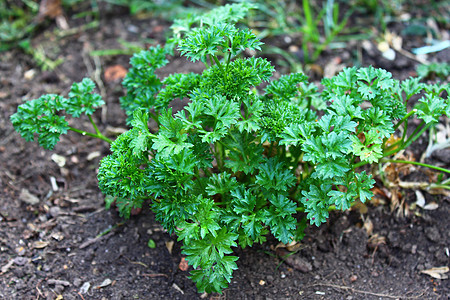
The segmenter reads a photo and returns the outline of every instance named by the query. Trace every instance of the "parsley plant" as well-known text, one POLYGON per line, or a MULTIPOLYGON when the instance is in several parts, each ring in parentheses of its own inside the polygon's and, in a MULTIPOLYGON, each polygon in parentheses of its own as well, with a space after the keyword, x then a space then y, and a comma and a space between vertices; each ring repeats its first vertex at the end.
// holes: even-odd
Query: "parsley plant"
MULTIPOLYGON (((271 82, 274 69, 270 62, 262 58, 243 56, 244 50, 259 51, 262 44, 250 29, 241 29, 235 25, 250 7, 246 4, 235 4, 222 7, 203 15, 175 21, 173 40, 165 47, 153 47, 131 57, 131 68, 123 83, 128 93, 120 101, 127 114, 131 129, 119 136, 111 145, 111 154, 102 159, 98 173, 99 187, 107 196, 107 206, 114 200, 122 216, 129 217, 132 208, 141 208, 148 198, 158 221, 171 233, 176 233, 189 263, 194 269, 190 275, 200 291, 219 292, 227 287, 237 266, 233 248, 238 246, 245 247, 264 242, 269 233, 284 243, 302 239, 306 221, 317 226, 327 221, 330 209, 347 210, 356 199, 365 202, 371 198, 374 181, 371 174, 357 168, 365 164, 375 164, 408 146, 426 130, 436 124, 442 115, 450 116, 450 98, 440 97, 450 92, 449 85, 426 85, 416 77, 399 82, 388 71, 372 68, 347 68, 331 79, 324 79, 322 92, 301 73, 285 75, 271 82), (168 62, 167 56, 175 49, 192 61, 202 61, 207 68, 200 74, 173 74, 161 80, 154 71, 168 62), (175 98, 190 100, 184 109, 174 114, 168 105, 175 98), (414 116, 422 121, 412 134, 407 134, 408 121, 414 116), (419 93, 422 97, 412 110, 407 111, 408 100, 419 93), (157 122, 159 129, 153 133, 148 126, 149 117, 157 122), (394 144, 389 144, 388 139, 400 131, 400 137, 394 144)), ((70 129, 60 111, 78 117, 83 113, 90 117, 94 109, 104 103, 92 92, 93 84, 87 79, 74 85, 68 99, 53 95, 47 95, 21 105, 10 120, 25 139, 32 140, 37 133, 40 145, 51 149, 63 133, 70 129)), ((109 141, 94 126, 96 133, 90 135, 109 141)), ((424 165, 449 173, 447 169, 424 165)))

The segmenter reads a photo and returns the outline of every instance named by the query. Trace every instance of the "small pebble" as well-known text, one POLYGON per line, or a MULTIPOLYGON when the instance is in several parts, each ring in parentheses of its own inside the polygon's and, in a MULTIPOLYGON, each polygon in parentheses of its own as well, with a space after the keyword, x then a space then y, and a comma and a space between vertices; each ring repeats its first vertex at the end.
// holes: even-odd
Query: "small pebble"
POLYGON ((76 287, 82 286, 81 285, 82 282, 81 279, 77 277, 77 279, 76 277, 73 281, 73 285, 76 287))
POLYGON ((14 259, 14 263, 19 266, 23 266, 24 265, 28 262, 28 258, 22 257, 17 257, 15 258, 14 259))
POLYGON ((56 206, 54 206, 50 208, 49 211, 50 215, 54 218, 56 218, 59 214, 60 216, 61 211, 60 207, 56 206))
POLYGON ((90 283, 89 282, 85 282, 81 287, 79 292, 81 293, 79 294, 86 294, 88 291, 90 287, 90 283))
POLYGON ((55 293, 59 295, 63 293, 62 292, 64 291, 64 286, 62 285, 56 285, 54 289, 55 293))
POLYGON ((434 227, 427 227, 425 230, 425 234, 428 239, 433 242, 441 242, 442 240, 441 234, 437 228, 433 226, 434 227))
POLYGON ((16 247, 15 251, 18 255, 22 256, 25 255, 26 251, 25 247, 21 246, 17 247, 16 247))

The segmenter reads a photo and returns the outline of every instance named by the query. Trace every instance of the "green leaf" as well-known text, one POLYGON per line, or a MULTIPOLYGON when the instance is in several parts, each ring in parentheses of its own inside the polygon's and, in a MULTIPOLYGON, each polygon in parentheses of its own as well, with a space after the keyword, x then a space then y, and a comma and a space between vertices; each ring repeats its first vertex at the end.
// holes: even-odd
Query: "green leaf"
POLYGON ((147 172, 139 167, 148 162, 148 156, 142 153, 133 154, 133 149, 130 141, 133 137, 133 132, 131 130, 122 134, 112 143, 111 148, 112 154, 105 157, 101 160, 98 175, 99 187, 103 193, 117 198, 116 203, 119 209, 120 214, 125 217, 129 217, 132 208, 140 208, 147 193, 145 184, 147 181, 147 172))
POLYGON ((345 210, 349 209, 351 204, 354 200, 354 199, 350 193, 344 192, 337 190, 330 190, 327 195, 330 197, 329 202, 335 204, 336 208, 341 210, 345 210))
POLYGON ((252 88, 258 86, 264 81, 268 81, 274 72, 274 68, 267 59, 250 57, 251 58, 242 59, 238 58, 226 65, 225 69, 219 65, 215 65, 203 72, 200 88, 205 91, 211 91, 211 95, 220 94, 226 97, 228 100, 239 101, 248 97, 252 88))
POLYGON ((351 150, 352 142, 351 144, 350 136, 347 132, 339 130, 340 131, 334 130, 328 134, 321 137, 322 143, 326 147, 325 159, 336 159, 342 157, 343 154, 348 154, 351 150))
POLYGON ((282 134, 281 133, 282 140, 280 141, 280 145, 290 145, 297 146, 305 143, 305 141, 311 139, 313 134, 316 130, 315 123, 309 122, 305 122, 298 124, 300 123, 291 124, 285 128, 282 134))
POLYGON ((381 147, 382 143, 382 138, 379 133, 374 130, 371 130, 367 133, 365 133, 365 139, 363 143, 357 136, 352 135, 350 138, 353 143, 352 148, 352 152, 356 155, 360 157, 361 161, 366 161, 372 163, 376 162, 383 157, 383 151, 381 147))
POLYGON ((307 82, 307 76, 302 73, 295 73, 293 74, 285 75, 281 76, 278 80, 273 81, 266 87, 265 92, 272 97, 280 99, 287 101, 291 101, 294 98, 299 96, 299 84, 307 82))
POLYGON ((92 93, 95 87, 94 83, 90 78, 85 78, 79 83, 74 83, 71 88, 71 90, 68 95, 69 97, 67 103, 65 107, 66 112, 74 117, 79 117, 83 113, 87 115, 91 115, 97 108, 105 104, 100 95, 92 93))
POLYGON ((256 144, 256 140, 255 137, 245 132, 241 133, 237 131, 233 131, 222 140, 224 147, 229 150, 228 158, 225 162, 225 166, 231 169, 234 173, 238 172, 242 172, 248 174, 254 171, 259 165, 263 160, 262 154, 264 150, 261 144, 256 144))
POLYGON ((159 109, 166 107, 173 100, 177 98, 182 99, 186 97, 199 85, 200 81, 200 74, 192 73, 192 72, 187 74, 177 73, 171 74, 163 80, 163 84, 166 85, 160 91, 156 97, 156 102, 157 102, 155 106, 159 109))
POLYGON ((302 149, 304 152, 303 161, 310 161, 315 164, 319 164, 316 170, 328 178, 335 175, 327 172, 336 171, 338 174, 346 171, 344 170, 349 168, 348 163, 343 161, 342 156, 350 152, 352 145, 349 134, 344 131, 340 131, 337 135, 335 131, 309 139, 302 145, 302 149))
POLYGON ((204 24, 213 25, 219 23, 226 22, 231 23, 235 23, 245 17, 250 9, 256 8, 256 5, 250 2, 242 2, 240 3, 236 3, 228 4, 215 8, 204 14, 199 18, 204 24))
POLYGON ((329 179, 344 176, 346 172, 348 172, 351 168, 349 161, 341 157, 336 159, 331 159, 331 158, 326 161, 319 163, 316 167, 315 172, 311 176, 315 178, 329 179))
POLYGON ((16 131, 18 131, 25 140, 33 142, 37 134, 39 144, 46 149, 53 149, 56 144, 59 140, 61 134, 66 134, 69 128, 68 124, 64 116, 59 116, 57 112, 65 108, 67 101, 68 100, 58 95, 48 94, 36 99, 32 100, 20 105, 15 114, 11 115, 10 119, 16 131))
POLYGON ((367 84, 372 84, 373 82, 377 77, 377 75, 375 70, 376 69, 371 66, 370 67, 358 69, 357 74, 357 79, 363 81, 367 84))
POLYGON ((203 62, 206 62, 206 57, 210 55, 212 56, 216 56, 216 53, 220 50, 219 47, 223 44, 225 40, 224 36, 227 36, 232 31, 236 30, 233 26, 218 23, 220 25, 214 25, 210 27, 203 27, 194 29, 189 32, 185 39, 181 40, 179 44, 178 49, 181 53, 181 55, 185 56, 193 62, 200 60, 203 62))
POLYGON ((261 50, 261 46, 263 43, 248 29, 241 29, 243 30, 232 31, 230 35, 228 36, 228 40, 223 43, 221 48, 225 49, 234 56, 246 49, 253 50, 261 50))
POLYGON ((183 220, 177 224, 177 228, 176 230, 178 237, 177 241, 184 241, 185 244, 189 244, 191 240, 198 240, 200 237, 200 227, 198 223, 196 222, 187 222, 183 220))
POLYGON ((259 166, 259 172, 256 176, 256 184, 260 185, 263 189, 271 192, 275 191, 277 192, 284 191, 284 192, 294 185, 296 178, 291 170, 285 167, 284 163, 277 161, 279 160, 275 157, 269 159, 264 163, 259 166))
POLYGON ((233 198, 233 210, 239 215, 241 215, 245 213, 253 212, 256 205, 256 198, 247 188, 246 190, 244 186, 240 185, 237 188, 231 191, 231 195, 233 198))
POLYGON ((147 245, 148 247, 152 249, 156 248, 156 244, 154 240, 153 239, 149 239, 147 245))
POLYGON ((198 240, 193 240, 188 244, 183 245, 183 254, 187 255, 186 259, 196 270, 191 272, 191 278, 197 285, 198 292, 219 292, 229 284, 233 270, 237 269, 236 261, 237 257, 224 255, 232 253, 231 247, 237 247, 235 240, 239 237, 237 234, 227 232, 225 228, 221 228, 215 237, 210 234, 206 235, 204 239, 198 240))
POLYGON ((440 117, 446 112, 447 106, 444 99, 440 97, 428 94, 427 94, 419 100, 419 103, 415 107, 417 110, 417 117, 424 120, 426 124, 431 123, 437 123, 440 117))
POLYGON ((209 178, 208 183, 206 189, 207 194, 211 196, 214 195, 219 194, 224 195, 236 189, 238 185, 237 181, 235 177, 231 177, 231 173, 222 172, 224 173, 212 174, 209 178))
POLYGON ((351 117, 351 119, 357 118, 361 118, 362 110, 360 106, 359 107, 360 101, 356 98, 352 98, 352 97, 348 95, 336 96, 334 94, 330 100, 331 101, 331 105, 329 109, 338 115, 343 116, 347 116, 347 115, 351 117))
MULTIPOLYGON (((190 149, 182 149, 179 153, 168 156, 164 156, 158 155, 150 161, 148 169, 149 171, 149 179, 153 180, 157 180, 161 183, 161 189, 170 189, 172 194, 179 195, 183 195, 188 192, 193 188, 194 183, 192 179, 196 165, 195 157, 190 149)), ((169 191, 160 191, 156 189, 154 190, 149 190, 149 192, 158 193, 166 193, 169 191)), ((159 188, 160 186, 155 186, 155 188, 159 188)))
POLYGON ((251 245, 255 242, 264 241, 264 236, 267 232, 263 225, 266 218, 263 210, 259 209, 260 205, 257 198, 251 191, 240 185, 231 192, 232 200, 229 209, 231 211, 221 217, 223 221, 231 231, 240 233, 240 243, 242 246, 251 245), (241 226, 242 230, 238 230, 241 226), (244 238, 243 235, 248 238, 244 238))
POLYGON ((157 135, 153 142, 152 148, 157 151, 161 155, 165 157, 175 154, 177 154, 186 149, 193 147, 193 144, 187 142, 188 136, 184 131, 183 124, 182 120, 176 119, 172 116, 172 109, 170 109, 161 111, 160 119, 160 130, 157 135))
POLYGON ((127 122, 131 121, 133 113, 136 109, 140 109, 144 108, 148 111, 156 106, 159 110, 163 105, 156 101, 156 96, 163 84, 155 73, 157 69, 162 67, 168 63, 166 56, 172 52, 168 47, 163 48, 159 46, 155 46, 135 54, 133 56, 130 60, 131 67, 121 84, 126 88, 127 92, 126 96, 120 98, 120 105, 125 111, 128 117, 127 122))
POLYGON ((356 78, 357 70, 354 66, 353 68, 344 68, 339 74, 335 76, 329 81, 324 81, 324 82, 327 87, 335 88, 341 88, 338 90, 342 91, 353 90, 356 86, 357 76, 356 78))
POLYGON ((357 91, 362 94, 362 96, 366 99, 370 100, 375 98, 378 94, 378 92, 376 86, 366 85, 367 84, 363 84, 358 87, 357 91))
POLYGON ((247 119, 243 119, 238 122, 236 126, 241 133, 244 131, 251 133, 257 132, 261 128, 259 123, 264 106, 261 100, 257 97, 253 97, 249 96, 242 99, 242 104, 243 102, 244 109, 247 113, 247 119))
POLYGON ((309 191, 303 190, 302 193, 303 196, 300 200, 304 207, 307 214, 307 218, 310 220, 310 224, 315 224, 316 226, 320 226, 320 224, 325 222, 329 215, 328 211, 329 203, 329 198, 328 194, 331 190, 331 184, 320 184, 320 188, 314 184, 309 184, 309 191))
POLYGON ((150 147, 151 139, 155 136, 149 132, 148 125, 148 115, 144 110, 140 110, 140 109, 135 111, 133 115, 133 119, 131 122, 133 129, 130 134, 131 134, 131 138, 130 145, 132 149, 134 155, 139 155, 143 152, 149 151, 151 146, 150 147))
POLYGON ((204 106, 205 104, 204 114, 211 117, 213 119, 211 121, 212 131, 200 130, 203 135, 202 141, 208 143, 213 143, 218 140, 225 136, 228 132, 228 130, 232 125, 236 123, 241 116, 240 111, 239 105, 235 102, 228 101, 224 96, 215 95, 205 101, 204 106))
POLYGON ((359 197, 360 201, 364 203, 365 202, 373 197, 373 193, 371 190, 375 184, 375 180, 373 179, 371 174, 367 175, 365 170, 359 174, 355 172, 355 183, 350 185, 350 187, 349 191, 350 191, 354 190, 357 195, 359 195, 359 197))
POLYGON ((277 239, 286 244, 292 241, 295 236, 295 232, 297 221, 292 215, 296 213, 296 204, 285 196, 281 194, 273 195, 269 199, 272 205, 270 208, 265 211, 265 223, 269 226, 272 233, 277 239))
POLYGON ((371 131, 378 132, 379 138, 389 138, 394 132, 394 125, 391 118, 382 110, 378 107, 371 107, 365 110, 364 110, 362 115, 363 119, 360 122, 358 129, 359 132, 366 132, 371 131))
POLYGON ((403 91, 406 95, 406 100, 409 100, 412 96, 417 94, 421 92, 421 91, 424 87, 424 83, 420 83, 420 77, 415 78, 411 77, 409 77, 409 78, 401 82, 401 87, 403 91))
POLYGON ((354 132, 355 132, 357 124, 357 123, 353 121, 352 122, 349 115, 344 116, 331 114, 326 114, 328 115, 325 115, 319 120, 318 124, 321 129, 325 132, 330 132, 332 131, 340 133, 341 131, 354 132))

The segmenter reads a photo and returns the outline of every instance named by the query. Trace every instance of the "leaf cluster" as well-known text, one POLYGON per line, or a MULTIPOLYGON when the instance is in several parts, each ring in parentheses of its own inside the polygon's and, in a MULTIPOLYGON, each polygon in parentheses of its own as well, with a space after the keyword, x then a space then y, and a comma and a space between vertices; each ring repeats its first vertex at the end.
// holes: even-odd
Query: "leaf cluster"
POLYGON ((32 100, 19 105, 15 114, 11 115, 10 119, 14 127, 26 141, 34 141, 37 135, 38 143, 46 149, 53 149, 59 140, 61 134, 65 134, 71 129, 66 119, 67 114, 73 117, 79 117, 83 114, 89 116, 93 114, 98 107, 102 106, 104 102, 99 94, 93 93, 95 85, 91 79, 85 78, 79 83, 73 84, 67 98, 54 94, 46 94, 37 99, 32 100))

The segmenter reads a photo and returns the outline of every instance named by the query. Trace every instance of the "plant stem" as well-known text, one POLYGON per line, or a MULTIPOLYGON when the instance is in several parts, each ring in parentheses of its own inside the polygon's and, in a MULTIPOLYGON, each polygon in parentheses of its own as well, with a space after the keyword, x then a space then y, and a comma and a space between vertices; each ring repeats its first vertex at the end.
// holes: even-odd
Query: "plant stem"
POLYGON ((159 115, 155 113, 155 114, 150 111, 149 112, 149 116, 157 123, 158 127, 160 127, 159 116, 159 115))
POLYGON ((394 131, 398 129, 399 126, 404 122, 411 116, 417 112, 417 109, 414 109, 412 110, 399 121, 394 127, 394 131))
POLYGON ((70 127, 69 126, 69 130, 71 130, 80 134, 84 136, 89 136, 91 137, 100 139, 109 143, 110 145, 113 141, 101 134, 100 132, 96 134, 82 130, 76 128, 70 127))
POLYGON ((98 128, 93 119, 91 115, 88 115, 88 117, 97 135, 101 135, 101 133, 98 128))
POLYGON ((211 59, 212 58, 221 71, 221 72, 225 72, 224 71, 220 62, 216 56, 210 55, 210 61, 211 59))
POLYGON ((427 164, 413 161, 402 160, 390 159, 382 159, 381 162, 386 162, 399 163, 416 165, 433 169, 444 172, 449 173, 450 173, 450 170, 448 169, 443 168, 427 164))
POLYGON ((216 156, 217 165, 219 169, 219 170, 223 170, 224 161, 224 148, 222 144, 218 141, 216 142, 215 142, 214 146, 216 154, 215 156, 216 156))
MULTIPOLYGON (((339 210, 339 208, 338 210, 334 204, 328 207, 328 211, 334 211, 339 210)), ((298 212, 305 212, 305 208, 303 207, 297 207, 296 210, 298 212)), ((350 208, 351 208, 358 203, 357 200, 355 200, 350 204, 350 208)))
POLYGON ((425 121, 422 121, 419 125, 414 131, 412 135, 408 138, 406 142, 404 143, 403 148, 407 148, 408 147, 428 129, 432 124, 432 123, 425 124, 425 121), (425 126, 422 125, 426 124, 425 125, 425 126))

